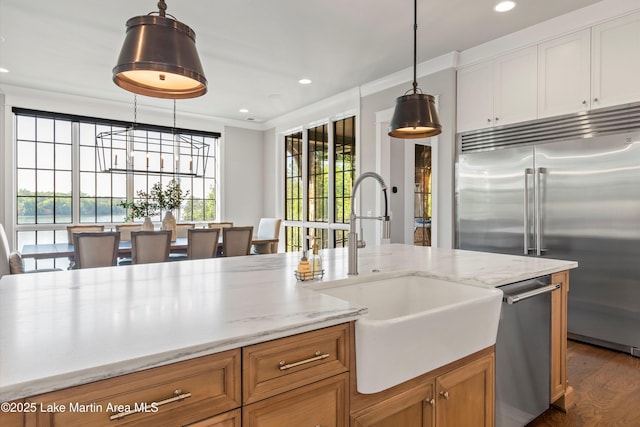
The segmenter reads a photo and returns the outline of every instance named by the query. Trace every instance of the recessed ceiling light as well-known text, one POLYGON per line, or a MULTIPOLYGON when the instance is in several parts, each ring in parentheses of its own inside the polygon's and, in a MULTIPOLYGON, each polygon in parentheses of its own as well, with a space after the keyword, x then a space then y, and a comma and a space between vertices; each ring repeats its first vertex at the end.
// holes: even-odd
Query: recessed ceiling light
POLYGON ((305 85, 311 84, 312 82, 311 80, 307 78, 303 78, 298 81, 298 83, 305 85))
POLYGON ((0 67, 0 73, 8 73, 9 71, 9 70, 3 67, 0 67))
POLYGON ((502 1, 495 6, 494 9, 497 12, 506 12, 512 10, 516 5, 517 4, 513 1, 508 0, 506 1, 502 1))
POLYGON ((240 110, 239 108, 239 112, 244 113, 248 113, 249 111, 249 110, 245 108, 241 108, 240 110))

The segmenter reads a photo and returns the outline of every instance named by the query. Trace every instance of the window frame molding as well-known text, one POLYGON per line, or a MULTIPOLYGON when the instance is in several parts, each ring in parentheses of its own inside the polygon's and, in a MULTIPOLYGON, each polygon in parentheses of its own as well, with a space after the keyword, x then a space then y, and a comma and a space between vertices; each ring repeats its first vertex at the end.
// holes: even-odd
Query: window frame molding
MULTIPOLYGON (((100 222, 80 222, 80 178, 81 174, 80 165, 80 128, 82 123, 126 128, 131 127, 135 123, 127 121, 25 108, 15 106, 10 108, 5 107, 3 119, 5 131, 4 138, 6 159, 4 165, 10 173, 4 173, 1 182, 5 183, 4 187, 0 192, 4 197, 4 224, 11 247, 16 247, 18 231, 51 231, 55 233, 69 225, 82 224, 93 224, 109 226, 124 221, 100 222), (18 116, 25 116, 55 120, 70 121, 72 131, 71 150, 71 182, 72 190, 71 207, 72 223, 44 223, 18 224, 17 200, 18 182, 17 140, 18 136, 16 122, 18 116)), ((214 170, 216 215, 217 219, 221 217, 223 199, 220 194, 222 176, 220 156, 222 152, 222 133, 215 131, 204 131, 192 129, 157 125, 135 122, 136 128, 152 132, 167 133, 175 132, 197 137, 210 138, 216 140, 210 151, 211 166, 214 170)), ((126 185, 126 194, 127 200, 132 200, 134 195, 134 180, 127 178, 126 185)), ((154 176, 170 176, 171 173, 161 174, 149 173, 154 176)), ((202 220, 203 223, 212 220, 202 220)))
MULTIPOLYGON (((355 177, 360 173, 361 156, 360 131, 359 127, 360 121, 357 109, 350 109, 340 113, 281 131, 276 133, 276 153, 280 161, 278 165, 278 183, 277 206, 278 212, 282 212, 283 227, 301 227, 303 239, 308 235, 309 229, 319 228, 328 230, 328 248, 334 248, 335 238, 333 231, 338 230, 349 231, 349 223, 335 223, 335 168, 334 161, 335 149, 334 132, 335 122, 348 118, 353 117, 356 143, 355 177), (308 174, 309 160, 308 131, 320 125, 327 125, 328 139, 328 149, 327 154, 329 161, 328 198, 327 202, 328 216, 328 222, 308 221, 308 189, 309 179, 308 174), (302 185, 303 191, 302 220, 285 220, 286 188, 285 184, 286 176, 286 156, 285 137, 298 132, 302 132, 302 156, 303 162, 302 185)), ((286 249, 286 235, 282 246, 286 249)), ((307 246, 303 242, 303 247, 307 246)))

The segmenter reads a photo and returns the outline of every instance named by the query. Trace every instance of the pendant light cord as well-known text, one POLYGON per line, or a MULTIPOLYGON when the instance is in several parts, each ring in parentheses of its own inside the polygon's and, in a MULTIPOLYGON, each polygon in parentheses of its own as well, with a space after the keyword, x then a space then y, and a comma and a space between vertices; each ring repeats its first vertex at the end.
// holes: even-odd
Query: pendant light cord
POLYGON ((414 0, 414 58, 414 62, 413 85, 413 93, 416 94, 417 92, 417 85, 418 87, 417 80, 417 0, 414 0))

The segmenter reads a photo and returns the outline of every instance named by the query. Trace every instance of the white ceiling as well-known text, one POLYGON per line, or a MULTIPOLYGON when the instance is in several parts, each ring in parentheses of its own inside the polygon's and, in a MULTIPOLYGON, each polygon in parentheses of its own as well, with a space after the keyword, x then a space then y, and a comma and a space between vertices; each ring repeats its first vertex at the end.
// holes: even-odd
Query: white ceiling
MULTIPOLYGON (((179 110, 223 118, 263 122, 325 98, 412 66, 413 56, 413 2, 409 0, 182 0, 167 0, 168 12, 196 31, 196 43, 209 84, 207 94, 200 98, 178 101, 179 110), (311 79, 312 85, 302 86, 296 82, 303 77, 311 79), (247 108, 250 113, 240 113, 239 108, 247 108)), ((158 10, 154 0, 0 0, 0 66, 11 70, 0 74, 0 84, 74 94, 131 103, 134 95, 116 86, 110 77, 124 39, 125 23, 128 18, 158 10)), ((504 14, 493 13, 494 0, 419 0, 418 5, 418 63, 454 51, 462 51, 485 42, 594 3, 599 0, 520 0, 514 11, 504 14)), ((165 105, 167 100, 145 98, 147 104, 165 105)))

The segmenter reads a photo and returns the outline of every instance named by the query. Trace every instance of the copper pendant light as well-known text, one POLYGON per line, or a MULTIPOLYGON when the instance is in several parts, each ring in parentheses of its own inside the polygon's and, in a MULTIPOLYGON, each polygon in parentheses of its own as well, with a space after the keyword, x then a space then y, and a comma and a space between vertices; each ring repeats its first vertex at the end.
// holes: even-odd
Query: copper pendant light
POLYGON ((388 131, 389 136, 398 138, 411 139, 424 138, 439 135, 442 131, 442 126, 439 119, 435 104, 435 98, 431 95, 418 93, 418 87, 416 75, 417 71, 417 0, 414 0, 414 63, 413 86, 413 93, 396 98, 396 106, 388 131))
POLYGON ((182 99, 199 97, 207 92, 207 81, 195 45, 195 32, 188 26, 171 17, 167 17, 165 0, 160 0, 158 4, 159 12, 153 12, 147 15, 133 17, 126 22, 126 35, 117 64, 113 69, 113 81, 122 88, 134 93, 157 98, 182 99))

